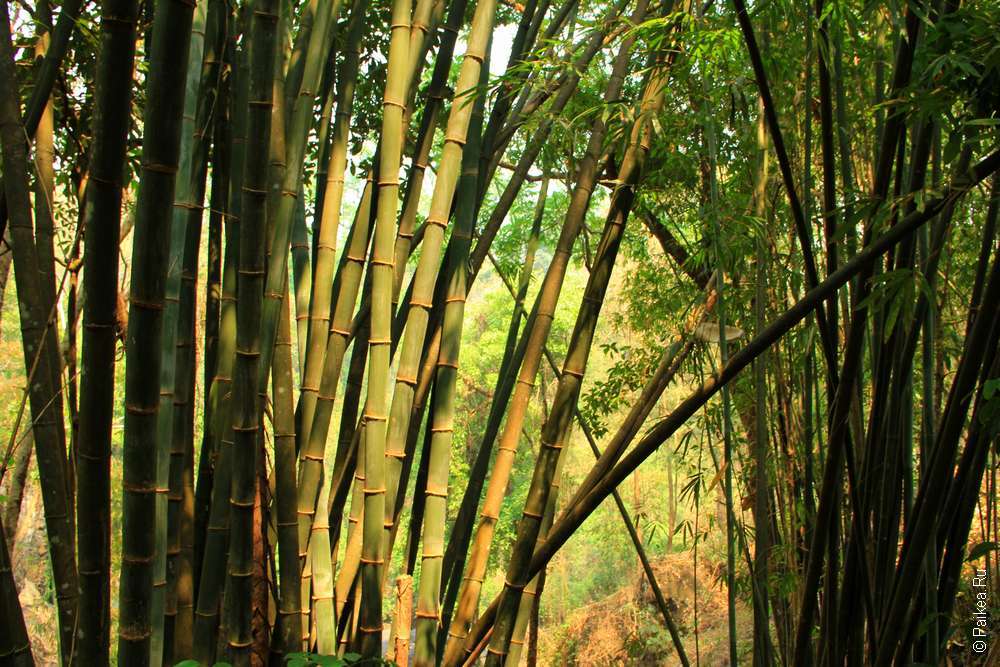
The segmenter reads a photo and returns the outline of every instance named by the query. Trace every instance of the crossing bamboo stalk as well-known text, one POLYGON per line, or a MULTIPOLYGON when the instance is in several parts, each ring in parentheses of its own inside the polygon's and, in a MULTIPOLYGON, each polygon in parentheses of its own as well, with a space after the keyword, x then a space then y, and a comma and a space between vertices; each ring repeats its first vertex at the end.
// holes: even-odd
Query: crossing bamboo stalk
MULTIPOLYGON (((526 342, 525 352, 488 484, 479 522, 467 565, 457 608, 449 629, 449 638, 444 657, 444 664, 457 664, 463 653, 463 644, 476 609, 500 506, 513 465, 521 429, 540 360, 542 345, 547 338, 574 242, 582 224, 597 177, 598 158, 607 128, 602 118, 594 120, 586 153, 580 164, 579 173, 570 201, 554 254, 536 300, 535 315, 526 327, 522 337, 526 342)), ((605 100, 616 100, 621 93, 628 57, 635 39, 627 37, 618 51, 605 94, 605 100)), ((645 14, 646 2, 640 2, 630 18, 638 22, 645 14)))

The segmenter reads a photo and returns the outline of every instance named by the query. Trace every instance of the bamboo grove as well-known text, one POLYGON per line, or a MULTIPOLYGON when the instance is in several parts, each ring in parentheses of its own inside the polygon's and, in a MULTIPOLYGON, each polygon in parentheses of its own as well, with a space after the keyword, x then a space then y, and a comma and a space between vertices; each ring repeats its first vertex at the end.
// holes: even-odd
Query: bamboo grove
POLYGON ((679 475, 696 519, 666 529, 696 561, 710 531, 720 533, 716 588, 723 591, 727 664, 792 665, 997 664, 1000 637, 979 651, 971 631, 969 572, 984 572, 1000 614, 1000 520, 997 508, 1000 424, 1000 5, 995 0, 809 1, 684 0, 135 0, 4 2, 0 18, 1 298, 11 277, 4 332, 17 323, 16 399, 1 415, 0 665, 90 665, 263 664, 534 665, 552 564, 595 516, 610 516, 650 592, 666 664, 707 664, 694 620, 681 613, 655 567, 653 529, 626 491, 641 471, 665 468, 672 500, 679 475), (31 632, 14 561, 29 469, 40 487, 53 637, 31 632), (500 316, 478 324, 485 289, 500 316), (486 363, 486 331, 499 342, 486 363))

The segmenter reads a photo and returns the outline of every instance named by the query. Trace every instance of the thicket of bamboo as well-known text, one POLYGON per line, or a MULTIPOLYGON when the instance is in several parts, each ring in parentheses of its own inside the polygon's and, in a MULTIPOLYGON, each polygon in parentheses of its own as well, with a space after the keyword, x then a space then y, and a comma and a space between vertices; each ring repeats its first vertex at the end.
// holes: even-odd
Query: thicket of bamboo
POLYGON ((611 495, 670 642, 670 661, 692 663, 682 635, 693 629, 657 581, 641 519, 618 488, 658 451, 686 451, 697 430, 716 479, 692 482, 695 505, 718 484, 724 535, 720 583, 727 600, 726 652, 731 664, 938 664, 956 654, 991 660, 962 643, 963 568, 976 559, 999 581, 997 495, 1000 358, 1000 97, 1000 7, 992 0, 885 3, 711 3, 641 0, 499 3, 495 0, 158 0, 103 0, 97 10, 75 0, 54 8, 43 1, 3 4, 0 28, 0 138, 2 145, 0 296, 12 267, 20 331, 22 394, 3 427, 4 543, 0 545, 0 665, 36 664, 11 559, 27 469, 37 467, 62 665, 273 664, 301 652, 391 660, 419 665, 534 665, 548 564, 611 495), (501 352, 475 432, 456 435, 476 342, 468 338, 467 301, 485 283, 510 296, 501 352), (624 319, 650 344, 625 383, 587 368, 624 319), (568 487, 568 449, 585 440, 594 457, 568 487), (737 614, 752 615, 752 642, 739 641, 737 614), (501 548, 497 538, 504 509, 516 516, 501 548), (496 598, 487 599, 489 568, 503 580, 496 598), (516 475, 523 476, 524 502, 511 510, 516 475), (565 295, 568 276, 583 276, 575 296, 565 295))

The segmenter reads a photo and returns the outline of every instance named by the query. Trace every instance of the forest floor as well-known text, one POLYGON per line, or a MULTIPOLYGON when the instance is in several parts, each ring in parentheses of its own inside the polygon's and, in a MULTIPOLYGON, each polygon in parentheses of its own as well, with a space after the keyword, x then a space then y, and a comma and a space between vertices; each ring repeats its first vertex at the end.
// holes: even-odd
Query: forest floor
MULTIPOLYGON (((565 621, 542 626, 539 641, 539 664, 590 667, 614 665, 655 666, 674 666, 680 662, 656 605, 654 595, 637 565, 631 582, 605 598, 579 608, 569 614, 565 621)), ((652 563, 655 575, 681 634, 687 656, 692 664, 719 666, 729 665, 726 593, 721 564, 699 559, 696 578, 695 562, 690 551, 667 555, 652 563)), ((741 657, 750 655, 752 638, 752 612, 743 602, 737 602, 737 627, 738 647, 741 657)))

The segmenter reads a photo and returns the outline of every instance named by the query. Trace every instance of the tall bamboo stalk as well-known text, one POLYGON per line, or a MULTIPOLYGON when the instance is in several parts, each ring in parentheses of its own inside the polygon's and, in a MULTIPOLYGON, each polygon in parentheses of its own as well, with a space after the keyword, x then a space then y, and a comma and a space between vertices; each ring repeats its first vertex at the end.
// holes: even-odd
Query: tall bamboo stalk
MULTIPOLYGON (((456 97, 449 116, 420 256, 413 282, 413 289, 402 340, 399 364, 389 417, 386 445, 386 492, 393 502, 387 504, 387 531, 391 531, 396 492, 405 455, 405 445, 421 357, 441 259, 444 236, 458 183, 481 75, 494 22, 495 6, 488 1, 477 5, 472 21, 467 50, 462 62, 456 87, 456 97)), ((422 576, 418 594, 418 615, 429 611, 424 608, 424 578, 422 576)), ((423 624, 418 620, 418 665, 432 653, 421 656, 420 630, 423 624)), ((447 479, 447 464, 444 469, 444 483, 447 479)), ((443 546, 435 558, 443 556, 443 546)), ((432 595, 437 598, 437 584, 432 595)), ((471 218, 474 210, 465 211, 471 218)))
POLYGON ((296 428, 299 451, 305 451, 309 440, 324 368, 324 360, 329 338, 336 249, 347 162, 347 151, 360 53, 360 40, 363 34, 368 5, 368 0, 353 0, 342 62, 336 84, 336 111, 332 135, 332 145, 327 177, 323 185, 322 205, 315 234, 317 239, 309 308, 307 346, 305 350, 296 428))
MULTIPOLYGON (((151 663, 155 667, 162 664, 171 650, 165 648, 165 617, 168 613, 167 596, 168 527, 171 450, 174 445, 174 407, 178 328, 182 271, 189 210, 201 204, 193 201, 192 178, 194 159, 195 123, 201 80, 201 63, 204 50, 207 0, 202 0, 195 5, 188 52, 178 166, 175 182, 175 198, 172 210, 162 324, 160 371, 160 403, 157 413, 157 426, 155 524, 156 553, 153 577, 151 663)), ((169 614, 172 618, 177 610, 171 609, 169 614)))
POLYGON ((144 665, 151 662, 153 584, 156 580, 155 557, 158 531, 149 529, 156 524, 156 493, 160 479, 158 420, 164 299, 170 232, 181 138, 185 83, 194 7, 186 3, 158 3, 153 26, 153 41, 147 85, 147 103, 144 121, 143 166, 136 208, 128 337, 126 347, 125 425, 123 523, 123 558, 120 594, 119 660, 129 664, 144 665))
POLYGON ((361 560, 361 602, 357 645, 365 657, 379 656, 381 652, 382 615, 382 570, 383 566, 382 525, 384 514, 385 445, 388 414, 386 394, 389 380, 393 278, 393 246, 398 206, 398 175, 403 145, 403 111, 405 107, 411 7, 411 0, 394 0, 391 9, 390 40, 384 99, 378 171, 377 212, 370 270, 372 277, 368 396, 365 409, 364 504, 364 523, 361 560))
MULTIPOLYGON (((463 105, 471 107, 464 134, 469 137, 461 156, 462 167, 459 179, 452 187, 458 186, 454 227, 448 249, 441 344, 437 355, 430 431, 431 435, 426 488, 421 574, 417 601, 415 666, 436 664, 438 656, 438 631, 440 623, 440 599, 450 459, 454 429, 455 396, 467 286, 467 267, 475 214, 485 93, 480 90, 475 93, 475 98, 463 105)), ((490 15, 484 25, 473 20, 473 30, 480 28, 484 33, 480 51, 474 49, 480 33, 470 32, 469 49, 463 62, 459 85, 464 82, 467 69, 476 75, 479 86, 484 88, 488 75, 488 52, 493 19, 490 15), (473 60, 480 54, 483 60, 473 60), (469 61, 476 65, 467 68, 469 61)), ((430 236, 435 229, 429 226, 420 262, 428 251, 428 244, 436 241, 430 236)), ((456 120, 453 113, 448 124, 447 136, 454 136, 456 120)), ((415 288, 412 305, 421 296, 415 288)), ((435 186, 435 202, 437 199, 440 177, 435 186)), ((446 195, 449 202, 457 195, 453 192, 446 195)), ((391 529, 394 515, 387 514, 391 529)), ((410 313, 420 309, 411 306, 410 313)), ((442 153, 442 168, 446 156, 442 153)))
POLYGON ((254 513, 258 443, 261 415, 258 380, 261 357, 261 326, 267 229, 266 208, 269 154, 268 148, 273 100, 273 77, 277 43, 278 6, 276 0, 256 0, 251 25, 251 44, 247 122, 248 142, 244 168, 239 246, 239 276, 237 284, 237 307, 236 358, 233 379, 232 418, 234 436, 230 501, 230 537, 226 599, 228 603, 228 657, 234 665, 249 664, 253 638, 251 629, 252 611, 252 579, 254 575, 254 513))
POLYGON ((79 617, 78 655, 82 664, 105 664, 110 658, 111 491, 110 486, 111 441, 114 406, 114 385, 119 263, 106 258, 117 255, 121 220, 122 174, 129 121, 138 4, 133 0, 108 0, 102 6, 101 43, 97 66, 92 156, 84 213, 85 246, 83 287, 86 301, 83 317, 82 366, 79 433, 76 466, 78 490, 77 516, 80 580, 80 603, 87 612, 79 617))

